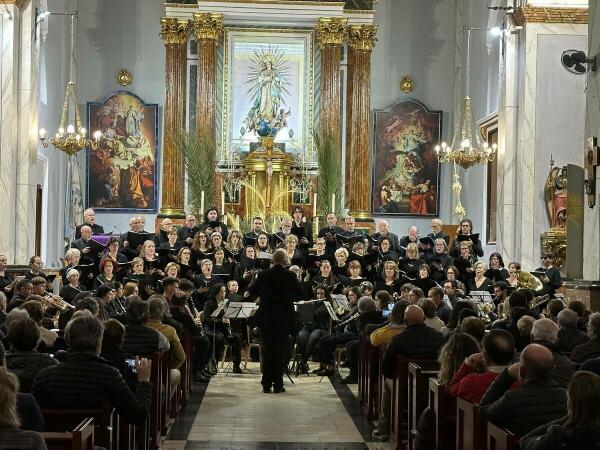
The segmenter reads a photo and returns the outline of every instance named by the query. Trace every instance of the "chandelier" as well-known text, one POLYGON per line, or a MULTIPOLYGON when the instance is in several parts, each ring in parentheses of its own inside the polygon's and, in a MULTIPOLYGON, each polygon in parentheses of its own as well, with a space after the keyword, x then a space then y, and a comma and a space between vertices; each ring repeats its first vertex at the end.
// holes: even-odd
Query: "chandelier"
POLYGON ((76 85, 74 80, 75 62, 75 25, 77 17, 77 12, 71 14, 71 54, 70 79, 66 86, 65 94, 60 123, 57 131, 54 137, 48 138, 46 130, 42 127, 39 131, 39 137, 42 144, 46 149, 51 144, 69 156, 73 156, 84 148, 88 147, 97 149, 102 135, 101 131, 96 131, 93 136, 94 140, 86 139, 87 130, 81 125, 81 118, 78 107, 76 91, 76 85), (71 118, 74 118, 74 123, 70 122, 71 118))
POLYGON ((450 146, 443 142, 435 147, 435 153, 440 163, 452 163, 467 169, 478 164, 484 164, 494 160, 497 150, 497 144, 489 145, 482 137, 479 128, 475 122, 473 115, 469 93, 470 83, 470 57, 471 33, 472 29, 466 27, 467 39, 467 56, 465 89, 466 93, 461 105, 459 122, 457 122, 452 141, 450 146))
POLYGON ((246 176, 244 173, 244 169, 241 162, 241 156, 239 151, 230 151, 226 153, 225 157, 222 161, 222 167, 221 171, 223 175, 222 182, 224 191, 226 192, 229 199, 235 198, 238 192, 239 192, 246 181, 246 176))

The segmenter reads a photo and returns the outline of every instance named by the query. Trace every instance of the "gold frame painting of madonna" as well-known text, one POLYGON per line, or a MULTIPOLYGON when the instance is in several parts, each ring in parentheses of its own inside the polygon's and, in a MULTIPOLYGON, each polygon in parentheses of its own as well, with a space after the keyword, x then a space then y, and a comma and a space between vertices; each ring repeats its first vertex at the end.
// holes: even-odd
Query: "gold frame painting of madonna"
POLYGON ((426 106, 415 100, 406 99, 397 102, 385 109, 375 110, 374 119, 374 149, 372 210, 374 215, 417 216, 439 216, 439 198, 440 166, 434 151, 435 145, 440 141, 442 122, 442 111, 430 111, 426 106))
POLYGON ((158 163, 158 104, 145 104, 137 95, 124 91, 110 93, 100 102, 87 102, 87 126, 91 136, 98 130, 102 133, 98 148, 87 150, 86 199, 86 207, 93 207, 96 211, 111 212, 142 212, 151 213, 157 211, 158 163))

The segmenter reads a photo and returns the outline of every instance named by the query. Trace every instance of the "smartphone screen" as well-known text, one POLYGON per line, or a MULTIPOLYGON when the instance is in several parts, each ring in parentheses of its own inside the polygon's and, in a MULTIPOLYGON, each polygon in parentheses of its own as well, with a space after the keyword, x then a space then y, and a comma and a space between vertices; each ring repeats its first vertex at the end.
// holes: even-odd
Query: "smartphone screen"
POLYGON ((136 367, 136 363, 135 359, 127 359, 125 360, 127 365, 133 373, 136 373, 137 371, 136 367))

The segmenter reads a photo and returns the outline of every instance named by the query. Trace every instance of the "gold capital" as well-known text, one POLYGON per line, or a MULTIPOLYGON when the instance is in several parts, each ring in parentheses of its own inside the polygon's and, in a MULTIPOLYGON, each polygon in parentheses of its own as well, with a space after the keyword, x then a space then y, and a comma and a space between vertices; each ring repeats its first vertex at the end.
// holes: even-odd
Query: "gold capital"
POLYGON ((377 25, 353 25, 348 27, 347 31, 348 35, 348 42, 350 47, 355 50, 362 51, 371 51, 374 47, 377 40, 376 33, 377 35, 377 25))
POLYGON ((161 17, 160 24, 161 29, 160 34, 161 38, 165 41, 165 44, 184 44, 187 42, 189 29, 189 22, 186 20, 167 17, 161 17))
POLYGON ((315 28, 317 41, 320 46, 331 45, 341 46, 343 44, 346 34, 346 27, 348 20, 347 18, 320 18, 315 28))
POLYGON ((197 39, 202 39, 217 40, 223 31, 223 15, 216 13, 194 13, 192 25, 197 39))

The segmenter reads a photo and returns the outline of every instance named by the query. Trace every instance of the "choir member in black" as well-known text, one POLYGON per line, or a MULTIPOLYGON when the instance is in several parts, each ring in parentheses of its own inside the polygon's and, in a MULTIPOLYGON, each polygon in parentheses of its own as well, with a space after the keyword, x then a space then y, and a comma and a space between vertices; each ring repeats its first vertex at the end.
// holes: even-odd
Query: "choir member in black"
MULTIPOLYGON (((308 364, 308 359, 312 356, 316 346, 320 339, 329 333, 330 321, 330 317, 322 301, 317 303, 310 322, 304 323, 298 334, 296 342, 296 350, 300 355, 300 362, 298 372, 307 374, 309 369, 308 364)), ((326 301, 331 301, 330 295, 325 285, 316 285, 314 290, 315 294, 315 299, 326 301)), ((298 305, 299 308, 305 307, 312 308, 311 304, 306 305, 298 305)))
POLYGON ((434 242, 434 251, 427 261, 432 271, 431 276, 432 279, 439 283, 445 279, 445 273, 446 269, 454 264, 454 260, 447 252, 447 245, 444 239, 438 237, 434 242))
POLYGON ((465 241, 467 242, 471 242, 472 247, 473 261, 477 261, 477 257, 483 257, 484 253, 479 238, 473 235, 472 222, 470 219, 463 219, 460 224, 457 230, 457 236, 453 243, 452 247, 449 253, 455 258, 460 255, 460 243, 466 240, 460 240, 460 236, 469 236, 471 237, 465 241))
POLYGON ((252 280, 257 271, 256 265, 255 250, 253 246, 247 246, 245 249, 243 254, 240 258, 240 262, 235 266, 233 278, 238 281, 239 287, 241 292, 244 292, 252 280))
POLYGON ((380 240, 384 237, 389 238, 390 245, 390 249, 399 255, 400 249, 400 245, 398 237, 396 234, 389 231, 389 223, 385 220, 381 220, 378 224, 378 231, 371 236, 371 241, 374 241, 373 246, 379 246, 380 240))
MULTIPOLYGON (((348 239, 347 243, 343 244, 349 251, 355 243, 360 242, 364 243, 366 236, 362 230, 356 230, 356 223, 355 218, 351 216, 344 217, 344 231, 340 234, 347 239, 348 239)), ((341 241, 344 242, 344 240, 341 241)))
POLYGON ((303 294, 301 299, 304 300, 311 299, 313 291, 311 281, 305 281, 304 276, 304 271, 301 267, 296 265, 289 266, 289 270, 295 274, 300 285, 303 294))
POLYGON ((256 239, 256 243, 254 246, 256 258, 259 259, 261 258, 261 253, 273 254, 273 249, 270 243, 269 235, 265 232, 258 232, 256 239))
POLYGON ((285 248, 289 263, 292 265, 304 266, 304 257, 301 251, 298 247, 298 239, 294 234, 289 234, 286 238, 285 244, 285 248))
POLYGON ((90 242, 92 237, 92 229, 88 226, 83 226, 81 229, 81 237, 71 242, 70 248, 75 248, 79 250, 81 255, 81 259, 83 264, 89 264, 94 262, 94 257, 90 246, 90 242))
POLYGON ((229 236, 227 240, 226 247, 230 254, 230 263, 234 264, 239 261, 241 254, 244 249, 242 241, 244 240, 241 234, 238 230, 232 230, 229 234, 229 236))
POLYGON ((165 276, 164 271, 161 270, 159 261, 157 257, 155 244, 153 240, 148 240, 143 243, 142 248, 139 255, 144 261, 144 269, 147 275, 149 275, 153 289, 156 284, 158 280, 165 276))
POLYGON ((211 259, 213 256, 213 250, 212 245, 206 233, 202 231, 198 231, 194 237, 193 242, 191 246, 192 253, 191 260, 191 264, 196 272, 202 260, 207 259, 211 259))
POLYGON ((292 223, 291 219, 287 218, 282 218, 280 226, 280 231, 271 235, 271 244, 273 248, 285 248, 286 239, 291 233, 292 223))
POLYGON ((362 276, 362 268, 359 261, 353 260, 348 263, 347 281, 344 279, 346 285, 353 286, 358 286, 365 280, 362 276))
POLYGON ((504 263, 501 255, 497 252, 493 252, 489 258, 489 267, 486 271, 485 276, 490 279, 494 282, 505 281, 510 275, 508 271, 504 266, 504 263))
POLYGON ((130 262, 126 255, 120 252, 119 240, 115 237, 111 237, 107 244, 107 249, 106 256, 109 256, 115 260, 119 264, 124 264, 130 262))
POLYGON ((164 218, 161 222, 161 227, 158 233, 156 234, 155 238, 156 248, 160 248, 161 245, 169 242, 168 234, 174 230, 176 236, 175 241, 177 241, 177 230, 174 229, 172 219, 168 218, 164 218))
POLYGON ((216 248, 214 254, 213 274, 221 279, 221 281, 226 283, 232 276, 234 268, 232 264, 227 261, 225 257, 225 252, 223 248, 216 248))
POLYGON ((464 296, 467 292, 465 284, 461 281, 460 276, 460 272, 457 267, 453 265, 446 269, 446 274, 445 281, 455 282, 458 288, 464 296))
POLYGON ((222 235, 218 232, 217 233, 216 231, 209 235, 209 236, 213 250, 213 260, 214 258, 214 252, 218 249, 224 250, 225 248, 222 235))
POLYGON ((323 227, 319 232, 318 237, 320 238, 324 238, 326 242, 326 253, 331 256, 333 256, 336 249, 336 234, 341 234, 344 230, 337 225, 337 218, 335 213, 331 212, 326 215, 327 226, 323 227))
POLYGON ((518 281, 516 277, 519 271, 521 271, 521 264, 517 262, 510 262, 508 266, 509 277, 505 280, 509 287, 511 292, 518 288, 518 281))
POLYGON ((422 259, 420 257, 418 246, 416 243, 409 243, 406 248, 406 258, 399 261, 398 267, 401 274, 401 277, 404 282, 413 280, 418 278, 419 267, 426 262, 422 259))
POLYGON ((114 287, 111 283, 106 283, 96 288, 96 297, 99 301, 99 313, 98 317, 103 321, 107 320, 111 318, 116 318, 120 314, 125 313, 124 305, 116 304, 114 302, 116 295, 114 287))
POLYGON ((295 206, 293 210, 292 217, 292 234, 295 234, 299 239, 299 247, 305 250, 311 247, 313 243, 312 234, 312 227, 310 223, 306 220, 303 209, 299 206, 295 206))
POLYGON ((543 264, 534 271, 544 273, 539 276, 539 278, 543 285, 543 287, 541 291, 536 292, 536 295, 544 295, 548 294, 552 296, 558 288, 562 285, 561 276, 559 270, 552 265, 552 256, 548 254, 542 254, 541 259, 542 263, 543 264))
POLYGON ((200 230, 206 232, 207 236, 211 236, 215 231, 221 235, 223 241, 227 241, 228 235, 228 229, 226 225, 222 223, 222 220, 216 208, 209 208, 205 213, 203 222, 200 226, 200 230))
POLYGON ((194 214, 187 214, 184 222, 184 226, 179 228, 178 233, 178 241, 191 248, 195 236, 199 230, 199 228, 196 223, 196 218, 194 214))
POLYGON ((144 299, 147 299, 151 294, 152 296, 153 291, 150 285, 150 278, 144 270, 145 262, 144 264, 144 259, 140 257, 136 257, 130 262, 131 268, 131 273, 124 277, 123 281, 126 285, 131 282, 137 284, 138 290, 138 295, 144 299))
POLYGON ((189 280, 193 280, 194 274, 194 267, 192 267, 190 263, 191 259, 191 249, 187 247, 182 247, 179 251, 177 255, 177 262, 180 268, 180 278, 185 278, 189 280))
POLYGON ((355 261, 359 261, 361 268, 361 273, 364 278, 368 278, 370 275, 372 270, 372 266, 376 261, 376 257, 374 253, 368 253, 366 244, 363 242, 356 242, 352 247, 351 251, 348 258, 348 262, 355 261))
POLYGON ((196 293, 194 297, 194 302, 198 310, 203 310, 205 302, 209 299, 209 293, 212 287, 217 284, 222 284, 221 279, 213 275, 213 262, 209 259, 204 259, 201 263, 201 274, 195 275, 193 281, 196 288, 196 293))
POLYGON ((432 232, 427 235, 432 237, 434 241, 437 239, 443 239, 448 247, 450 240, 449 235, 445 234, 442 230, 443 222, 439 219, 432 219, 431 224, 431 228, 432 232))
POLYGON ((81 229, 83 226, 87 226, 91 228, 93 234, 95 235, 104 234, 104 230, 102 226, 95 223, 95 211, 91 208, 89 208, 84 211, 84 223, 76 226, 75 235, 75 239, 79 239, 81 236, 81 229))
POLYGON ((80 251, 75 248, 71 248, 66 251, 64 260, 66 264, 59 272, 61 277, 62 283, 64 285, 68 284, 66 276, 67 271, 72 268, 76 268, 80 261, 80 251))
POLYGON ((420 252, 420 257, 426 261, 429 261, 432 256, 433 256, 435 243, 433 239, 429 235, 424 237, 419 237, 418 241, 418 245, 420 252))
POLYGON ((121 236, 122 246, 122 253, 130 260, 138 256, 142 246, 141 244, 134 245, 130 245, 129 241, 130 237, 129 232, 137 233, 142 234, 151 234, 145 230, 145 219, 141 216, 137 216, 131 218, 129 222, 130 226, 130 231, 122 234, 121 236))
POLYGON ((412 284, 422 289, 424 293, 428 293, 431 288, 435 287, 439 287, 437 283, 431 278, 431 270, 428 264, 422 264, 419 268, 418 274, 418 278, 413 281, 412 280, 412 284))
POLYGON ((240 367, 241 359, 241 346, 242 344, 240 335, 231 331, 228 319, 210 317, 214 311, 226 301, 226 288, 224 284, 217 282, 211 286, 208 298, 203 306, 205 332, 210 340, 214 343, 214 351, 216 361, 220 360, 224 349, 224 345, 226 341, 231 347, 232 360, 234 373, 243 373, 240 367))
POLYGON ((165 266, 164 270, 165 274, 165 278, 167 277, 176 278, 180 278, 180 265, 175 262, 170 262, 165 266))
POLYGON ((48 282, 48 276, 44 273, 42 269, 43 267, 43 263, 41 257, 37 256, 31 256, 29 263, 29 271, 25 274, 25 278, 30 280, 38 276, 43 278, 48 282))
POLYGON ((375 279, 381 278, 384 263, 388 261, 398 262, 398 254, 391 249, 391 242, 389 237, 382 237, 379 241, 379 245, 375 252, 376 257, 375 270, 375 279))
POLYGON ((169 262, 176 262, 177 258, 177 254, 182 246, 177 240, 178 238, 176 229, 171 229, 167 234, 167 241, 160 244, 157 248, 158 253, 159 257, 159 266, 163 269, 169 262))
POLYGON ((402 237, 399 242, 400 244, 399 257, 404 258, 406 254, 406 250, 409 244, 412 243, 419 244, 418 229, 415 225, 409 227, 407 235, 402 237))
POLYGON ((114 259, 109 256, 105 256, 100 260, 99 267, 99 275, 97 275, 94 281, 94 290, 98 288, 102 284, 115 282, 116 280, 117 265, 114 259))
POLYGON ((264 223, 262 218, 257 216, 252 219, 252 230, 243 237, 243 247, 251 246, 255 246, 258 235, 263 231, 264 223))
POLYGON ((331 261, 332 258, 326 254, 326 242, 324 238, 317 238, 315 242, 315 254, 309 254, 307 258, 307 265, 306 265, 309 276, 311 278, 318 274, 321 263, 325 260, 331 261))
POLYGON ((478 261, 473 265, 474 271, 474 276, 470 278, 467 287, 468 292, 477 291, 485 291, 493 293, 493 281, 485 276, 486 268, 486 264, 482 261, 478 261))
POLYGON ((80 276, 79 272, 75 269, 71 268, 66 274, 67 284, 63 285, 58 295, 66 302, 73 305, 75 296, 79 293, 85 289, 79 284, 80 276))
POLYGON ((384 290, 393 295, 400 292, 400 288, 399 271, 396 262, 389 260, 391 261, 384 261, 381 274, 381 279, 375 281, 374 290, 376 292, 382 290, 384 290))
POLYGON ((315 285, 321 284, 326 286, 330 293, 335 294, 340 294, 343 290, 343 286, 340 280, 337 276, 332 273, 331 263, 327 260, 323 260, 320 265, 320 269, 319 274, 312 278, 313 287, 315 285))
POLYGON ((467 286, 470 278, 471 278, 474 270, 473 265, 476 260, 473 256, 471 250, 471 246, 469 242, 462 241, 459 246, 460 254, 454 258, 454 266, 458 268, 459 272, 459 278, 465 286, 467 286))
POLYGON ((4 293, 8 298, 10 298, 14 287, 15 281, 14 277, 7 271, 7 264, 8 260, 5 254, 0 254, 0 291, 4 293))
POLYGON ((339 247, 341 248, 336 249, 334 254, 335 260, 332 268, 332 272, 337 276, 346 276, 348 268, 348 264, 347 262, 349 254, 348 250, 343 247, 339 247))

